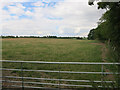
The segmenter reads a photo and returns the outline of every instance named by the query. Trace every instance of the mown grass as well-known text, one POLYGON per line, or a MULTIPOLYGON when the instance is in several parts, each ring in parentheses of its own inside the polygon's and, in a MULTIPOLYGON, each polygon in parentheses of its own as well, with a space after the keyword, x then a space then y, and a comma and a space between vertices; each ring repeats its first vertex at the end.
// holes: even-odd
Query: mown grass
MULTIPOLYGON (((94 44, 91 43, 99 43, 98 41, 90 40, 83 40, 65 39, 48 39, 30 38, 19 38, 17 39, 3 39, 2 42, 2 59, 5 60, 15 60, 38 61, 45 61, 64 62, 102 62, 102 52, 101 50, 102 46, 94 44)), ((65 71, 101 71, 101 66, 99 65, 62 65, 58 66, 57 64, 34 64, 29 64, 25 63, 23 68, 25 69, 46 70, 60 70, 58 69, 65 71)), ((99 75, 93 74, 95 75, 89 74, 62 74, 58 75, 58 73, 49 73, 31 72, 24 72, 24 76, 36 77, 53 78, 59 78, 70 79, 85 79, 93 81, 94 80, 101 80, 101 75, 99 75)), ((20 64, 16 63, 3 63, 3 67, 8 68, 19 68, 21 67, 20 64)), ((15 75, 20 76, 21 73, 17 71, 9 72, 12 74, 14 73, 15 75)), ((80 82, 73 82, 71 83, 73 84, 80 84, 80 82)), ((67 83, 69 83, 68 84, 72 82, 63 82, 63 83, 67 83)), ((47 82, 49 81, 45 81, 43 82, 47 82)), ((58 83, 57 80, 56 83, 58 83)), ((53 82, 52 80, 51 82, 53 82)), ((82 84, 84 84, 83 82, 82 84)))

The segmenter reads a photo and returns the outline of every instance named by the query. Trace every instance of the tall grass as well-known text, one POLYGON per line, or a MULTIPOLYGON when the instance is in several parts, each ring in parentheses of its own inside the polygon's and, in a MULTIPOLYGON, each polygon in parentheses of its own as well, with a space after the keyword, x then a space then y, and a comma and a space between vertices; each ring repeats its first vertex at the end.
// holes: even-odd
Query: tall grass
MULTIPOLYGON (((118 51, 114 49, 110 43, 108 44, 107 42, 106 45, 108 50, 107 57, 106 61, 107 59, 107 62, 116 62, 120 63, 120 59, 119 52, 116 52, 118 51)), ((120 65, 115 65, 111 67, 111 66, 106 67, 110 69, 108 70, 110 70, 115 73, 118 72, 116 73, 120 73, 120 65)), ((114 74, 115 80, 117 83, 117 87, 120 87, 120 74, 116 74, 118 75, 114 74)))

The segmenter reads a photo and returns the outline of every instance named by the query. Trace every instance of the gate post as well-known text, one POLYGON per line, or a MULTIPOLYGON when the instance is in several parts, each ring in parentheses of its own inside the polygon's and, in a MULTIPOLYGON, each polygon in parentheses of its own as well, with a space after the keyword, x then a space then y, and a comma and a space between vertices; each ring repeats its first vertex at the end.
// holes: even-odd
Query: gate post
POLYGON ((101 69, 102 75, 101 73, 102 76, 101 81, 101 85, 103 88, 103 84, 104 74, 104 68, 102 63, 101 69))
POLYGON ((118 64, 118 78, 117 76, 118 80, 118 89, 120 89, 120 64, 118 64))
POLYGON ((60 74, 60 62, 58 68, 59 66, 59 90, 60 90, 60 77, 61 79, 60 74))
POLYGON ((21 61, 21 71, 22 83, 22 90, 24 90, 24 85, 23 74, 23 63, 21 61))

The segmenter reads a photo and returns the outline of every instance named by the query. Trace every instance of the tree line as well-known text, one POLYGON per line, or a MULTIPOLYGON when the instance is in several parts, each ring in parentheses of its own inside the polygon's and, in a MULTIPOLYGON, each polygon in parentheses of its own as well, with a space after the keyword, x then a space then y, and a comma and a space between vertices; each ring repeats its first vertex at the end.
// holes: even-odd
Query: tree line
MULTIPOLYGON (((106 41, 110 44, 113 49, 114 47, 114 51, 118 53, 117 54, 120 60, 120 2, 119 0, 118 0, 119 2, 100 2, 96 3, 98 4, 98 9, 105 9, 106 11, 102 16, 99 21, 98 24, 97 28, 91 29, 88 35, 88 39, 90 40, 94 40, 97 39, 104 42, 106 41)), ((93 5, 95 0, 90 0, 89 5, 93 5)))
POLYGON ((88 38, 85 37, 63 37, 51 36, 42 36, 44 37, 36 36, 0 36, 2 38, 50 38, 63 39, 77 39, 84 40, 88 38))
MULTIPOLYGON (((96 3, 98 4, 98 9, 105 9, 106 11, 102 16, 100 19, 100 22, 99 20, 97 28, 95 28, 91 29, 88 35, 88 39, 91 40, 97 39, 103 42, 108 42, 106 43, 109 51, 108 53, 110 53, 109 58, 110 56, 109 60, 110 62, 110 59, 113 59, 113 62, 119 62, 120 64, 120 0, 117 0, 117 2, 100 2, 96 3)), ((117 87, 116 89, 120 90, 120 75, 118 74, 116 77, 115 75, 116 79, 118 89, 117 87)), ((120 65, 118 65, 117 64, 116 69, 118 72, 119 73, 120 73, 120 65)), ((89 0, 89 5, 93 5, 95 0, 89 0)))

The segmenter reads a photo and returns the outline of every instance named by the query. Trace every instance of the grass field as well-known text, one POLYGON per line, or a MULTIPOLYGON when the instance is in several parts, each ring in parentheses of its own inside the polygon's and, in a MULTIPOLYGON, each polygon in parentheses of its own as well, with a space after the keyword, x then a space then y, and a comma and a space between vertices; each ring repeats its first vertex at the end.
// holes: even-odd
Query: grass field
POLYGON ((38 60, 47 61, 71 61, 88 62, 86 61, 93 62, 101 62, 101 46, 97 45, 90 44, 98 41, 79 40, 65 39, 31 39, 27 38, 29 39, 3 39, 2 48, 2 58, 6 60, 35 60, 40 61, 38 60))
MULTIPOLYGON (((45 61, 64 62, 103 62, 102 59, 102 45, 99 45, 99 42, 94 40, 84 40, 66 39, 48 39, 30 38, 19 38, 17 39, 3 39, 2 42, 2 56, 3 60, 16 60, 39 61, 45 61)), ((101 67, 98 65, 94 66, 90 65, 60 65, 60 69, 64 71, 101 71, 101 67)), ((101 80, 101 75, 75 74, 61 74, 60 77, 66 79, 80 79, 95 80, 101 80)), ((57 70, 59 69, 58 65, 36 64, 26 64, 28 63, 24 64, 24 69, 47 70, 57 70)), ((36 77, 55 78, 59 78, 59 77, 58 73, 48 73, 28 72, 24 72, 24 76, 31 77, 36 77)), ((21 66, 19 64, 15 63, 16 64, 10 63, 3 63, 3 67, 8 68, 20 68, 21 66)), ((20 76, 20 72, 15 71, 11 72, 3 73, 6 75, 10 74, 20 76)), ((74 84, 76 83, 70 82, 68 82, 74 84)), ((61 82, 64 83, 69 83, 67 82, 61 82)), ((81 84, 77 82, 76 84, 81 84)), ((42 81, 45 82, 49 82, 47 81, 42 81)), ((59 82, 54 82, 57 83, 59 82)), ((84 84, 83 82, 82 84, 84 84)))

